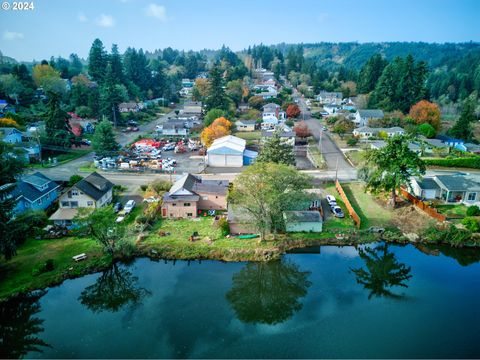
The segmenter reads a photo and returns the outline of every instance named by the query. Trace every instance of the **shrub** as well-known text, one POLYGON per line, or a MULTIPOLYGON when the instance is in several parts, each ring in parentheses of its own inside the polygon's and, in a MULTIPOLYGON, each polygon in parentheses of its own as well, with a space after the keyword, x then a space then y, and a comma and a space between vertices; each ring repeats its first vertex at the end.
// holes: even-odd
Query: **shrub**
POLYGON ((349 137, 347 140, 347 145, 349 146, 353 146, 357 145, 358 141, 359 140, 355 137, 349 137))
POLYGON ((462 246, 470 240, 471 240, 471 231, 457 228, 455 225, 451 224, 450 226, 444 229, 439 229, 433 226, 428 229, 424 234, 424 237, 427 241, 437 243, 448 243, 454 246, 462 246))
POLYGON ((136 223, 141 224, 146 224, 148 222, 148 218, 144 215, 138 215, 135 220, 136 223))
POLYGON ((150 184, 149 187, 154 191, 157 193, 161 193, 161 192, 170 190, 172 184, 170 181, 166 180, 156 180, 150 184))
POLYGON ((424 161, 427 166, 453 167, 460 167, 469 168, 480 169, 480 156, 475 156, 473 157, 452 158, 438 159, 425 159, 424 161))
POLYGON ((83 179, 83 177, 79 175, 75 174, 71 176, 68 183, 68 187, 71 187, 83 179))
POLYGON ((478 206, 474 205, 467 208, 466 215, 469 216, 479 216, 480 214, 480 208, 478 206))
POLYGON ((230 230, 228 222, 226 218, 223 217, 219 219, 217 223, 217 227, 220 229, 222 236, 225 236, 229 234, 230 232, 230 230))
POLYGON ((54 269, 54 261, 53 259, 50 259, 46 260, 44 267, 45 271, 46 272, 55 270, 54 269))
POLYGON ((476 219, 472 217, 467 217, 462 220, 462 224, 469 230, 473 232, 479 232, 480 230, 480 225, 477 219, 476 219))
POLYGON ((149 186, 144 184, 140 186, 140 188, 142 191, 146 191, 148 187, 149 186))
POLYGON ((426 137, 427 138, 431 138, 435 137, 436 133, 436 131, 434 127, 428 123, 424 123, 420 125, 419 125, 417 129, 419 133, 426 137))

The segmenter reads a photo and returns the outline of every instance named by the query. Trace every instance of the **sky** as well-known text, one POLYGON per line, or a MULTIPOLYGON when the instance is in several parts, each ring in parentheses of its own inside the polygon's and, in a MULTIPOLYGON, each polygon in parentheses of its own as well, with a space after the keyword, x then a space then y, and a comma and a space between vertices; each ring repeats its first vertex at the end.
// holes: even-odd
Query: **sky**
POLYGON ((80 57, 85 58, 94 39, 100 37, 108 51, 115 42, 122 53, 129 46, 151 51, 169 46, 185 50, 217 49, 224 44, 235 51, 257 44, 329 42, 372 42, 395 41, 452 42, 480 41, 480 0, 246 0, 32 0, 34 10, 13 11, 12 6, 13 0, 0 0, 3 8, 5 2, 9 3, 10 10, 0 9, 0 51, 5 55, 23 61, 48 59, 52 56, 68 57, 72 53, 77 53, 80 57))

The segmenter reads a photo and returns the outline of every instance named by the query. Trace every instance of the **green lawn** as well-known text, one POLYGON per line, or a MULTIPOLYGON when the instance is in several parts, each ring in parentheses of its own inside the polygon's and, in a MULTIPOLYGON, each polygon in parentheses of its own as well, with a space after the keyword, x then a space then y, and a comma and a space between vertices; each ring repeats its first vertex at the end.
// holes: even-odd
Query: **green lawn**
POLYGON ((365 160, 364 157, 365 152, 361 150, 357 151, 349 151, 345 153, 348 159, 356 166, 357 166, 363 162, 365 160))
POLYGON ((18 248, 17 255, 8 261, 0 260, 0 299, 11 294, 28 290, 40 288, 59 281, 76 274, 84 273, 86 268, 95 268, 109 263, 109 258, 103 255, 100 247, 92 238, 78 238, 71 237, 67 238, 50 240, 42 240, 30 239, 18 248), (36 275, 48 259, 54 259, 54 270, 36 275), (87 259, 78 263, 72 260, 72 257, 81 253, 86 253, 88 257, 87 259))
MULTIPOLYGON (((328 194, 335 196, 338 206, 340 206, 345 215, 343 219, 330 216, 328 218, 324 224, 323 228, 323 232, 334 232, 340 230, 354 229, 355 227, 354 221, 349 217, 347 209, 345 205, 340 196, 339 196, 334 184, 331 183, 325 186, 325 189, 328 194)), ((327 208, 324 208, 324 211, 329 213, 331 209, 327 208)))
POLYGON ((440 213, 445 215, 448 217, 458 218, 462 218, 466 216, 466 212, 468 208, 468 207, 462 204, 451 204, 453 205, 445 204, 441 204, 433 206, 440 212, 440 213))
MULTIPOLYGON (((61 165, 71 161, 79 158, 93 151, 91 150, 93 149, 79 149, 77 150, 73 150, 67 153, 56 156, 57 160, 57 164, 55 166, 61 165)), ((43 168, 54 167, 53 163, 51 164, 46 164, 42 166, 41 164, 28 164, 27 167, 34 168, 43 168)), ((43 160, 49 160, 47 159, 49 158, 45 159, 43 160)))

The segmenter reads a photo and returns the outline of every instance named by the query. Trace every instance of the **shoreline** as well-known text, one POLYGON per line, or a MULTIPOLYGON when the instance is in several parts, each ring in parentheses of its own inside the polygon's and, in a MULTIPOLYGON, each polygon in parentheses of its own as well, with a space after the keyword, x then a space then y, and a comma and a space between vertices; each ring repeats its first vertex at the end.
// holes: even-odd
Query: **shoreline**
MULTIPOLYGON (((112 258, 108 255, 95 256, 83 263, 83 267, 75 269, 73 266, 66 270, 64 269, 59 272, 52 271, 51 277, 47 277, 41 286, 27 286, 24 290, 5 294, 0 297, 0 302, 37 290, 43 290, 60 285, 66 280, 78 278, 91 274, 103 271, 111 266, 114 262, 127 262, 139 258, 148 258, 154 261, 165 260, 170 261, 177 260, 184 261, 209 260, 227 262, 257 262, 277 260, 284 256, 289 251, 314 246, 356 246, 382 242, 401 245, 438 245, 456 248, 449 243, 432 243, 420 240, 416 241, 393 239, 384 239, 379 236, 366 237, 364 241, 356 241, 352 239, 323 238, 311 239, 296 239, 287 241, 268 248, 257 247, 250 250, 229 248, 220 251, 217 249, 212 249, 207 256, 181 253, 178 248, 168 247, 155 247, 148 245, 139 248, 131 256, 126 256, 118 255, 112 258)), ((465 245, 459 248, 464 248, 471 249, 480 247, 473 245, 465 245)))

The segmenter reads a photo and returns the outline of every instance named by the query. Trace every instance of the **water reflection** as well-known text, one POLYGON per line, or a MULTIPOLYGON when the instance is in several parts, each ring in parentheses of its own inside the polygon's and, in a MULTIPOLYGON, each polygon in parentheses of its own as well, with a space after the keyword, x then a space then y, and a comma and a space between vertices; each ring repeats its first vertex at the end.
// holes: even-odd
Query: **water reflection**
POLYGON ((19 358, 24 356, 29 352, 43 352, 41 347, 51 347, 38 337, 37 334, 44 331, 42 325, 44 320, 33 316, 42 310, 39 304, 39 300, 47 291, 37 291, 28 294, 19 296, 0 303, 0 358, 19 358))
POLYGON ((302 308, 302 304, 299 300, 307 294, 307 290, 311 283, 308 279, 310 271, 301 271, 297 265, 287 260, 284 259, 272 262, 249 263, 239 272, 233 276, 233 287, 227 292, 226 297, 233 308, 239 320, 246 323, 278 324, 285 321, 302 308))
POLYGON ((388 251, 388 245, 384 244, 373 248, 367 247, 359 250, 359 255, 365 264, 365 268, 350 269, 356 276, 356 281, 366 289, 370 291, 368 298, 372 298, 372 296, 381 297, 399 297, 401 296, 392 292, 391 288, 396 286, 405 287, 409 287, 406 283, 412 276, 410 274, 411 268, 402 263, 398 262, 394 253, 388 251))
POLYGON ((143 298, 151 294, 147 289, 137 286, 138 278, 132 275, 128 269, 119 267, 117 264, 113 264, 111 267, 103 272, 93 285, 86 287, 82 292, 79 298, 81 303, 94 312, 108 311, 115 312, 127 304, 134 306, 141 304, 143 298))

